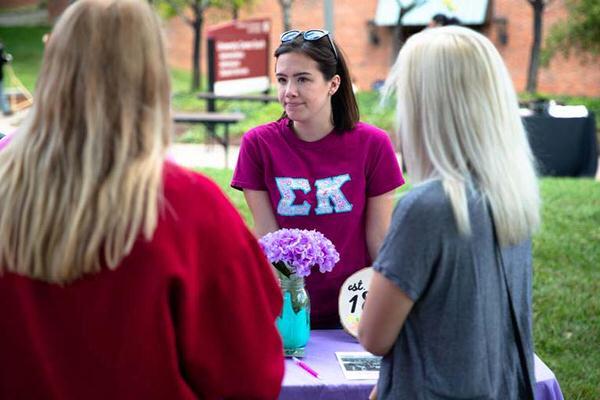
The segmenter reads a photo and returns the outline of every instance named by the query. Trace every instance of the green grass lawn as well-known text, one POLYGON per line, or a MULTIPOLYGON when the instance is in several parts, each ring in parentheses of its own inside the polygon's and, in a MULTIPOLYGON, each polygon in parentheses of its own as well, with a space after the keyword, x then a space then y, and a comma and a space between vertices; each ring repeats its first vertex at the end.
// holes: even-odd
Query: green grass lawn
POLYGON ((5 51, 13 55, 13 59, 12 66, 17 77, 29 91, 33 92, 41 64, 44 45, 43 46, 42 38, 45 33, 49 32, 50 27, 0 27, 0 38, 5 45, 5 51))
POLYGON ((541 186, 543 205, 543 229, 534 237, 534 330, 536 351, 555 373, 563 390, 565 399, 600 399, 600 183, 592 180, 574 179, 543 179, 541 186))
MULTIPOLYGON (((541 182, 543 227, 533 240, 534 274, 534 340, 536 353, 554 372, 561 386, 565 399, 600 400, 600 183, 589 179, 571 179, 543 178, 541 182)), ((220 169, 201 169, 203 173, 211 177, 222 187, 248 224, 252 225, 252 219, 241 192, 230 188, 231 171, 220 169)))

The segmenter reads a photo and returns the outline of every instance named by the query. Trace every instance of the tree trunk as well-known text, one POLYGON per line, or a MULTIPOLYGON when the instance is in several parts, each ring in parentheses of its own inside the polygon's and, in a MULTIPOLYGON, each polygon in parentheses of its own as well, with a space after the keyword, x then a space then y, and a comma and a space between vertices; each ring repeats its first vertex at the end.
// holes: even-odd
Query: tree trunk
POLYGON ((400 8, 397 22, 393 29, 393 47, 392 60, 392 64, 394 63, 401 48, 404 41, 403 31, 402 26, 402 20, 405 14, 405 10, 401 5, 400 8))
POLYGON ((283 31, 287 31, 291 29, 291 10, 292 0, 279 0, 282 9, 283 23, 283 31))
POLYGON ((393 45, 392 64, 394 63, 401 48, 404 43, 403 26, 402 22, 405 15, 413 9, 413 8, 418 7, 424 3, 424 0, 413 0, 413 2, 407 6, 403 6, 400 0, 396 0, 398 4, 399 8, 399 12, 397 22, 393 29, 392 36, 393 45))
POLYGON ((197 0, 193 8, 194 12, 193 28, 194 32, 193 53, 193 73, 191 91, 198 91, 201 85, 200 66, 200 61, 202 38, 203 14, 203 8, 198 4, 197 0))
POLYGON ((544 6, 545 6, 544 0, 536 0, 530 2, 533 8, 534 13, 533 36, 533 41, 531 49, 526 90, 530 93, 537 93, 538 76, 540 61, 540 54, 542 35, 544 6))

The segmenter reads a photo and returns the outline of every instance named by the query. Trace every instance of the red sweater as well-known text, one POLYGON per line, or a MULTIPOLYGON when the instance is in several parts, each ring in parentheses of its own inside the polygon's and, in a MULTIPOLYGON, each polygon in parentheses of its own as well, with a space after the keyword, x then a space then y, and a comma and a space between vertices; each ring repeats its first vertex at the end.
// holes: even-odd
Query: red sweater
POLYGON ((94 275, 87 275, 71 284, 61 287, 10 274, 0 276, 0 399, 145 399, 272 399, 278 396, 283 375, 282 343, 273 323, 281 308, 281 294, 270 268, 257 243, 234 209, 215 185, 204 177, 167 163, 164 183, 165 207, 153 238, 150 242, 140 239, 115 271, 104 270, 94 275))

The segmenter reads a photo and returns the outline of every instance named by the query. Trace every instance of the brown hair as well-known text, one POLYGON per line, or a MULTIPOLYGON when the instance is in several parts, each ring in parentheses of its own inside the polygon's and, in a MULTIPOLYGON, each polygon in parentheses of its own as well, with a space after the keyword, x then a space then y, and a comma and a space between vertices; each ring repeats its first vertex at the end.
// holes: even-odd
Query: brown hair
MULTIPOLYGON (((337 51, 337 60, 333 49, 327 37, 323 36, 320 40, 312 41, 304 40, 303 35, 299 35, 295 39, 290 41, 281 43, 274 53, 276 58, 283 54, 294 52, 306 55, 315 61, 325 80, 331 80, 336 74, 340 76, 340 84, 339 88, 333 95, 331 100, 332 104, 333 125, 337 132, 341 132, 350 131, 354 128, 360 117, 358 106, 353 90, 351 77, 342 51, 338 44, 331 37, 331 43, 333 43, 337 51)), ((287 117, 284 111, 282 118, 287 117)))

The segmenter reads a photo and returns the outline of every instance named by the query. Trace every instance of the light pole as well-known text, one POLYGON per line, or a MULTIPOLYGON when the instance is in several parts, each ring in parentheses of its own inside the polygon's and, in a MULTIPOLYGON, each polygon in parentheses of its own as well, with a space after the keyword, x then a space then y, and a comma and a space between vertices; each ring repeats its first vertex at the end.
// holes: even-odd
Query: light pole
POLYGON ((334 36, 334 0, 324 0, 324 21, 325 25, 324 28, 328 31, 329 31, 332 36, 334 36))

